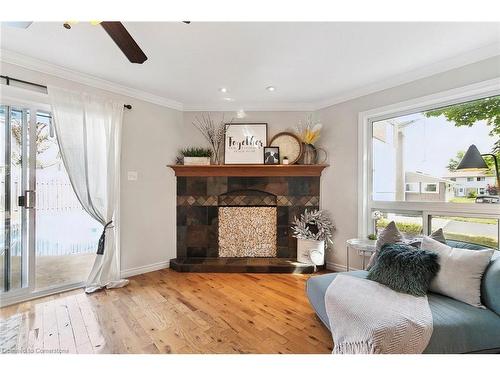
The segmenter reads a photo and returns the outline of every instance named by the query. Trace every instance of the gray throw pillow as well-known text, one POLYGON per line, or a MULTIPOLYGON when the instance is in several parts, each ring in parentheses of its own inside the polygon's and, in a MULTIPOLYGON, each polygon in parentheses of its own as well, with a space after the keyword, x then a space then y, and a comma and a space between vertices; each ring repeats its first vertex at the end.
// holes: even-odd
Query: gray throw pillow
POLYGON ((421 248, 437 254, 440 266, 440 270, 436 276, 432 281, 430 287, 430 291, 444 295, 477 307, 485 308, 481 303, 481 283, 482 277, 490 261, 494 251, 493 249, 481 250, 473 250, 454 248, 439 242, 428 237, 424 237, 421 248))
MULTIPOLYGON (((430 235, 429 237, 435 240, 444 244, 446 244, 446 240, 442 228, 439 228, 430 235)), ((419 248, 421 247, 421 245, 423 237, 419 237, 421 238, 416 238, 409 241, 408 242, 409 245, 419 248)))
POLYGON ((427 294, 432 278, 436 275, 439 270, 438 257, 436 254, 422 250, 419 250, 409 245, 401 244, 389 244, 383 246, 378 255, 377 261, 368 274, 367 278, 385 285, 398 292, 410 294, 416 296, 423 296, 427 294))
POLYGON ((375 247, 375 253, 373 253, 368 263, 367 269, 370 270, 377 260, 378 254, 383 246, 387 244, 404 243, 405 240, 403 235, 398 229, 394 221, 392 221, 379 233, 375 247))

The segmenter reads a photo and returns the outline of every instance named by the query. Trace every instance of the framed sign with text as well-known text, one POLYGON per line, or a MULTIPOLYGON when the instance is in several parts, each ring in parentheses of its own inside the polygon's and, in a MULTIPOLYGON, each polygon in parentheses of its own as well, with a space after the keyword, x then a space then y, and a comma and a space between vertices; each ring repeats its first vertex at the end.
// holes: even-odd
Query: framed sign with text
POLYGON ((224 159, 224 164, 264 164, 264 154, 263 150, 267 145, 267 123, 233 123, 227 124, 227 128, 225 136, 224 159))

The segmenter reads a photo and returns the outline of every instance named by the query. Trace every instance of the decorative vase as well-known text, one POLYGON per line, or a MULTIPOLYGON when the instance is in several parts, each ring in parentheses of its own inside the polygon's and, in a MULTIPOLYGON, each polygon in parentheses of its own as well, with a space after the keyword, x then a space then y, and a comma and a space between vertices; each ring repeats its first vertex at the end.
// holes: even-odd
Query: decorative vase
POLYGON ((327 153, 324 149, 320 148, 316 148, 314 145, 310 144, 303 143, 303 147, 302 164, 310 165, 315 164, 322 164, 326 162, 327 158, 327 153), (322 162, 318 162, 319 152, 323 152, 324 154, 324 158, 320 161, 322 162))
POLYGON ((325 243, 324 241, 312 240, 301 239, 297 239, 297 261, 302 263, 314 265, 324 265, 325 243))
POLYGON ((222 165, 223 163, 220 154, 214 151, 212 154, 212 164, 215 165, 222 165))

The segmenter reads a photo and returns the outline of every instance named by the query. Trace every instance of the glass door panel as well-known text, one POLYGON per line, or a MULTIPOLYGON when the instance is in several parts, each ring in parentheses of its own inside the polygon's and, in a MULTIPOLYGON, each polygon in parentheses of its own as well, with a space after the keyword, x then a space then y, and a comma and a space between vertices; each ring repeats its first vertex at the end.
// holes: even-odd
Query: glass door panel
POLYGON ((27 217, 24 205, 24 196, 27 189, 27 174, 28 162, 27 151, 28 111, 2 106, 0 112, 0 180, 2 192, 0 206, 0 218, 2 226, 0 233, 0 241, 2 248, 0 259, 1 275, 0 287, 3 292, 7 292, 27 286, 27 238, 25 234, 27 230, 27 217))

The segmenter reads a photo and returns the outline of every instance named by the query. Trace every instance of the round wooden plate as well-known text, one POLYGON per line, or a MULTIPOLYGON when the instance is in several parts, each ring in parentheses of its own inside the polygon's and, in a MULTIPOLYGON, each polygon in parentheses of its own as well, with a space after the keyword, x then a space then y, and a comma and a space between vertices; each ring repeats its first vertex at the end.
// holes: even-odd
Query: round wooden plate
POLYGON ((297 135, 289 132, 282 132, 277 134, 271 139, 270 144, 271 147, 279 147, 280 163, 282 164, 283 157, 287 157, 289 160, 289 164, 293 164, 297 162, 300 158, 302 156, 303 150, 302 142, 300 140, 297 135))

